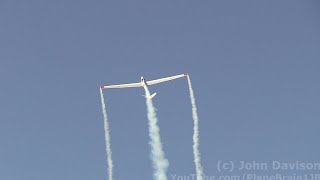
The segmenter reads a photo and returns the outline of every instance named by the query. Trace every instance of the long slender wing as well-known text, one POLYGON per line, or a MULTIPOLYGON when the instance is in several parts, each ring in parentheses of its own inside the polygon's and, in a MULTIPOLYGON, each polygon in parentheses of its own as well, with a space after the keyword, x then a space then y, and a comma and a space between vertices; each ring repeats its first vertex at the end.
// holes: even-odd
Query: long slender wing
POLYGON ((142 87, 142 83, 130 83, 128 84, 123 84, 115 85, 101 86, 100 88, 104 89, 105 88, 125 88, 138 87, 142 87))
POLYGON ((147 81, 147 83, 146 81, 147 85, 152 85, 168 81, 172 80, 186 76, 188 76, 188 74, 182 74, 180 75, 172 76, 164 78, 153 80, 147 81))

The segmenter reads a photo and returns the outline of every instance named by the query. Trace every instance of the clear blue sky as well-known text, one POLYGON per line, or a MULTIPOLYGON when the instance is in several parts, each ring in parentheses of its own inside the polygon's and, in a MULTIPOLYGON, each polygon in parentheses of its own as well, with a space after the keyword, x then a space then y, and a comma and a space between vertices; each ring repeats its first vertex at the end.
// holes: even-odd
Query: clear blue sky
MULTIPOLYGON (((0 7, 0 142, 0 179, 7 180, 70 180, 107 179, 103 123, 98 86, 118 83, 139 82, 141 74, 148 80, 188 72, 192 79, 199 111, 202 161, 206 175, 215 175, 217 160, 256 160, 319 161, 320 91, 319 79, 320 39, 320 4, 317 0, 225 1, 157 1, 57 0, 53 1, 35 0, 0 0, 0 7)), ((115 179, 152 179, 152 171, 149 153, 147 120, 144 93, 142 89, 104 90, 110 120, 115 179)), ((187 174, 194 173, 192 149, 192 118, 186 78, 150 87, 150 91, 159 93, 155 98, 164 149, 170 162, 169 174, 187 174)))

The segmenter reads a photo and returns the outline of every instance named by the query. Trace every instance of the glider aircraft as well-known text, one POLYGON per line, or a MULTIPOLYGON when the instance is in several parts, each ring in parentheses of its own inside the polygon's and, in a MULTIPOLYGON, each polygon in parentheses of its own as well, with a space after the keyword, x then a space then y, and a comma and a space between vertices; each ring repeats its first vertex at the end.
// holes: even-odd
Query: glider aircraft
MULTIPOLYGON (((154 80, 146 81, 147 80, 143 77, 141 77, 141 82, 135 83, 124 84, 114 85, 100 86, 101 89, 112 88, 125 88, 138 87, 142 87, 146 88, 147 86, 156 84, 172 80, 183 77, 188 76, 188 74, 186 73, 178 75, 167 77, 154 80)), ((145 98, 151 99, 157 94, 155 93, 153 93, 153 94, 145 98)))

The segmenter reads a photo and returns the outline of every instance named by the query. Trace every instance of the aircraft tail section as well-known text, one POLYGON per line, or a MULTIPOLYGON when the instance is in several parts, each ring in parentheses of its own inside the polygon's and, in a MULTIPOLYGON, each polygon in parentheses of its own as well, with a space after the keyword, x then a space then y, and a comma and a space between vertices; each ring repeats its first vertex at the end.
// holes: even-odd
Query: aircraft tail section
POLYGON ((151 99, 156 96, 157 93, 153 93, 153 94, 145 98, 151 99))

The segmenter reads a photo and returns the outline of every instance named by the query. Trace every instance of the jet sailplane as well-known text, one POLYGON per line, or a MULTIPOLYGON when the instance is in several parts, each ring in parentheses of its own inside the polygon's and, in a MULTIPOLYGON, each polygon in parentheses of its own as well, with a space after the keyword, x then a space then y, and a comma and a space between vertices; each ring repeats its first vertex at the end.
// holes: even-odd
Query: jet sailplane
MULTIPOLYGON (((154 80, 146 81, 147 80, 143 77, 141 77, 141 81, 137 83, 122 84, 114 85, 100 86, 101 89, 110 88, 125 88, 138 87, 142 87, 146 88, 147 86, 156 84, 164 82, 173 80, 179 78, 184 77, 189 75, 186 73, 184 74, 162 78, 154 80)), ((156 94, 157 93, 155 93, 146 98, 152 99, 156 94)))

